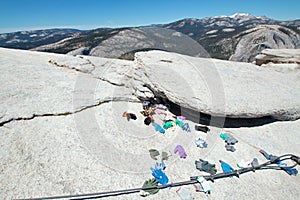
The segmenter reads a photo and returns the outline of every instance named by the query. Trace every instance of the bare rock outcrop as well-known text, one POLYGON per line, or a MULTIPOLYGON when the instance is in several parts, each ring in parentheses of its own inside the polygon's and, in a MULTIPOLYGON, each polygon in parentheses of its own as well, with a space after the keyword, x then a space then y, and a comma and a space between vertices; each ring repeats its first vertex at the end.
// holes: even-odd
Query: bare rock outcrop
POLYGON ((134 53, 138 51, 145 50, 163 50, 167 51, 180 53, 186 55, 196 56, 209 57, 208 53, 194 40, 187 36, 179 32, 170 29, 149 27, 147 28, 133 28, 121 31, 117 33, 117 34, 102 42, 98 45, 90 50, 89 55, 94 56, 114 58, 124 57, 126 58, 131 57, 133 58, 134 53))
POLYGON ((266 69, 253 64, 218 60, 214 59, 198 58, 185 56, 178 54, 158 51, 136 53, 136 62, 139 67, 138 71, 144 71, 144 84, 157 93, 163 95, 171 101, 183 107, 214 116, 226 116, 236 118, 254 118, 266 116, 271 116, 276 119, 285 120, 291 120, 300 118, 300 103, 299 99, 300 95, 300 87, 299 76, 296 74, 284 74, 271 70, 266 69))
MULTIPOLYGON (((282 116, 285 112, 293 120, 299 113, 299 81, 297 75, 281 73, 250 64, 196 58, 158 51, 137 54, 135 62, 84 56, 71 56, 0 48, 1 89, 0 98, 1 107, 0 120, 0 195, 2 199, 26 199, 92 193, 141 187, 145 181, 152 177, 150 167, 154 167, 156 161, 152 160, 148 150, 152 148, 167 152, 171 156, 165 161, 166 167, 165 172, 172 183, 189 180, 191 176, 206 175, 195 168, 195 160, 204 159, 216 165, 217 172, 223 172, 218 160, 222 159, 235 168, 241 160, 250 161, 255 157, 261 164, 267 160, 257 151, 261 148, 275 155, 281 155, 287 153, 300 154, 299 137, 300 120, 270 123, 261 127, 232 129, 220 128, 211 126, 209 134, 202 134, 191 128, 191 133, 187 133, 177 126, 163 134, 156 132, 153 126, 145 126, 143 117, 140 113, 142 106, 137 97, 145 97, 156 92, 167 97, 174 102, 198 110, 213 114, 231 114, 237 117, 244 116, 250 117, 268 114, 282 116), (225 151, 224 142, 218 137, 221 131, 232 135, 239 140, 234 153, 225 151), (177 144, 183 145, 188 156, 184 160, 171 153, 177 144), (201 135, 208 143, 208 149, 200 149, 193 143, 201 135), (122 117, 123 111, 130 111, 137 114, 137 119, 128 121, 122 117), (294 114, 290 109, 295 105, 294 114)), ((211 199, 249 199, 249 193, 256 199, 296 199, 300 194, 299 187, 300 181, 299 176, 292 177, 279 170, 258 170, 254 173, 245 173, 239 178, 227 178, 211 183, 211 199)), ((161 199, 178 199, 177 188, 171 187, 146 198, 150 200, 161 199)), ((183 186, 197 199, 207 198, 203 192, 195 192, 194 185, 183 186)), ((135 200, 143 198, 137 194, 128 194, 110 198, 135 200)), ((187 120, 191 127, 196 126, 193 121, 187 120)), ((159 115, 154 119, 159 121, 159 115)))
POLYGON ((300 36, 295 32, 282 26, 276 25, 260 25, 256 27, 245 31, 235 37, 240 37, 239 41, 236 47, 235 52, 229 59, 233 61, 237 61, 250 62, 255 61, 255 56, 259 54, 262 50, 271 48, 272 49, 283 49, 281 48, 290 49, 295 49, 300 48, 300 36))
MULTIPOLYGON (((0 48, 2 55, 0 59, 2 73, 0 81, 2 86, 1 95, 0 124, 3 125, 15 120, 25 120, 43 116, 59 116, 72 114, 91 107, 99 105, 104 102, 112 100, 124 99, 128 100, 137 101, 137 98, 131 95, 132 91, 125 87, 121 90, 117 89, 123 86, 116 83, 107 81, 106 78, 110 73, 95 70, 96 75, 92 76, 95 67, 89 60, 78 57, 55 54, 17 50, 13 50, 0 48)), ((117 77, 115 72, 113 77, 117 77)), ((120 75, 118 78, 121 80, 120 75)))
POLYGON ((291 64, 300 64, 300 49, 265 49, 260 54, 255 57, 256 60, 256 64, 259 65, 270 63, 277 63, 282 64, 286 63, 291 64))

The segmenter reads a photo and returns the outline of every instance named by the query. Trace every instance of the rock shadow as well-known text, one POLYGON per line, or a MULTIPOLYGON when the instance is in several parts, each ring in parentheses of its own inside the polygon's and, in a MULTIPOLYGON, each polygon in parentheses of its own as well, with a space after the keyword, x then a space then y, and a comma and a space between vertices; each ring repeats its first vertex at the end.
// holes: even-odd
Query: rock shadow
POLYGON ((195 123, 197 123, 208 126, 213 126, 221 128, 230 128, 251 127, 255 127, 260 126, 278 121, 280 120, 275 119, 271 116, 266 116, 255 118, 238 118, 224 117, 220 117, 212 116, 208 114, 199 112, 191 109, 181 107, 179 105, 167 100, 165 100, 170 106, 170 110, 173 114, 178 116, 182 115, 186 117, 186 119, 191 121, 195 123))

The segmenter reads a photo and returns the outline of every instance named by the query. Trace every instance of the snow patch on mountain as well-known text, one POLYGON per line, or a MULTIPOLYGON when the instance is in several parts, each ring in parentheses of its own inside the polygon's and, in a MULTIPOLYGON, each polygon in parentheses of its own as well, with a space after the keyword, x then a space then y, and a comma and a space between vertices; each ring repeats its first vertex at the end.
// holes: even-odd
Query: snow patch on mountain
POLYGON ((236 30, 233 28, 225 28, 221 30, 224 32, 231 32, 236 30))
POLYGON ((227 17, 234 18, 248 17, 253 17, 251 14, 247 13, 236 13, 227 17))
POLYGON ((217 30, 212 30, 205 33, 208 34, 213 34, 219 31, 217 30))

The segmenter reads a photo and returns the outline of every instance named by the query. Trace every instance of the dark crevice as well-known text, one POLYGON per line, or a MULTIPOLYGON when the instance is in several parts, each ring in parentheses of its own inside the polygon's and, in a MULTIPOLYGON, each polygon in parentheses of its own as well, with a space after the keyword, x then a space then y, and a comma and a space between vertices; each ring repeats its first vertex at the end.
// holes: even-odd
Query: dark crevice
POLYGON ((195 123, 204 125, 208 126, 212 126, 222 128, 232 128, 249 127, 253 127, 260 126, 278 121, 280 120, 275 119, 271 116, 267 116, 254 118, 238 118, 213 116, 205 113, 200 112, 187 108, 185 108, 169 100, 163 93, 159 92, 154 92, 148 85, 148 88, 156 94, 155 98, 151 99, 140 99, 143 100, 149 100, 153 102, 154 103, 161 103, 169 106, 170 108, 170 112, 177 116, 185 116, 187 120, 189 120, 195 123))
POLYGON ((170 101, 167 102, 170 106, 170 112, 178 116, 181 115, 185 116, 188 120, 192 121, 195 123, 197 123, 209 126, 213 126, 223 128, 232 128, 249 127, 253 127, 260 126, 278 121, 280 120, 275 119, 271 116, 267 116, 255 118, 236 118, 226 117, 212 116, 208 114, 196 111, 188 108, 184 108, 179 105, 174 103, 170 101))
MULTIPOLYGON (((70 112, 54 113, 36 114, 31 115, 33 116, 28 117, 24 117, 12 118, 5 121, 0 122, 0 127, 4 126, 4 125, 9 123, 13 121, 31 120, 38 117, 43 117, 60 116, 65 116, 75 114, 88 109, 91 108, 96 107, 105 103, 108 103, 112 101, 116 102, 119 101, 123 101, 121 100, 116 100, 111 99, 107 100, 104 100, 95 104, 89 105, 75 111, 71 112, 70 112)), ((132 100, 128 100, 126 101, 130 101, 134 102, 132 100)))
POLYGON ((254 118, 238 118, 214 116, 201 112, 196 111, 189 108, 183 107, 169 100, 165 94, 161 91, 157 91, 148 84, 144 84, 143 86, 146 87, 154 94, 155 98, 149 99, 140 98, 141 101, 145 100, 149 100, 153 103, 161 103, 169 106, 172 113, 177 116, 185 116, 187 120, 208 126, 212 126, 222 128, 232 128, 249 127, 253 127, 260 126, 278 121, 281 121, 270 116, 266 116, 254 118))
POLYGON ((31 120, 37 117, 41 117, 58 116, 65 116, 74 114, 90 108, 98 106, 104 103, 110 102, 110 100, 106 100, 108 101, 103 101, 99 102, 96 104, 90 105, 82 108, 73 112, 69 112, 55 113, 36 114, 31 115, 33 116, 28 117, 24 117, 12 118, 7 120, 0 123, 0 127, 3 126, 8 123, 13 121, 30 120, 31 120))

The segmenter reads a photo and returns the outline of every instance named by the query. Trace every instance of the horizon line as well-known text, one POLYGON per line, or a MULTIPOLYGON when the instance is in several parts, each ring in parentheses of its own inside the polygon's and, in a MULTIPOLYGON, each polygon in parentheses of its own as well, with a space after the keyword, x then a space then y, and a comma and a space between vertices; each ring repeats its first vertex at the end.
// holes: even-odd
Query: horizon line
MULTIPOLYGON (((226 17, 230 17, 236 14, 248 14, 252 15, 249 13, 235 13, 232 15, 219 15, 207 17, 200 18, 192 17, 188 17, 182 18, 168 22, 162 22, 146 24, 134 25, 135 24, 109 25, 75 25, 55 26, 36 26, 18 27, 0 28, 0 34, 6 34, 27 31, 37 31, 41 30, 60 29, 76 29, 81 31, 85 31, 97 29, 102 28, 113 28, 111 29, 118 28, 123 28, 136 27, 149 26, 165 24, 171 23, 185 19, 197 19, 199 20, 207 18, 226 17)), ((264 15, 253 15, 251 16, 259 17, 264 16, 270 19, 272 19, 278 21, 289 21, 300 20, 300 18, 294 19, 280 20, 272 18, 270 18, 264 15)))

